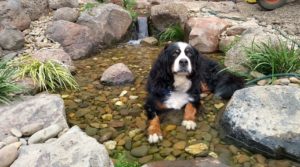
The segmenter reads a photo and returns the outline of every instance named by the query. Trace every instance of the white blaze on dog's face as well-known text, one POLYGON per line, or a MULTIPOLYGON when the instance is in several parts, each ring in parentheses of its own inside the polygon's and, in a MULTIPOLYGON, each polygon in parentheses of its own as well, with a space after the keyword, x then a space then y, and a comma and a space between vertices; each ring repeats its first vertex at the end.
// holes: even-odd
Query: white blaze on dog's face
POLYGON ((192 71, 192 66, 190 58, 186 55, 186 51, 187 47, 191 47, 186 43, 181 42, 177 42, 176 44, 178 48, 176 50, 174 56, 177 56, 174 61, 174 62, 172 66, 172 72, 177 74, 180 75, 189 75, 192 71))

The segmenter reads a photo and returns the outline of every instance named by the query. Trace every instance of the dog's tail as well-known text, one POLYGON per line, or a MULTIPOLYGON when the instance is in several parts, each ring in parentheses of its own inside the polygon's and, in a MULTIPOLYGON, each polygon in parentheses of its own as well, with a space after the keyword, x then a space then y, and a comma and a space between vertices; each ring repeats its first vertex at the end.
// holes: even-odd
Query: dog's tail
POLYGON ((216 97, 220 97, 224 99, 229 99, 233 94, 236 90, 241 89, 245 87, 245 81, 243 78, 221 68, 219 64, 217 62, 210 60, 206 60, 205 67, 205 76, 203 77, 204 81, 208 86, 209 90, 213 92, 216 97))

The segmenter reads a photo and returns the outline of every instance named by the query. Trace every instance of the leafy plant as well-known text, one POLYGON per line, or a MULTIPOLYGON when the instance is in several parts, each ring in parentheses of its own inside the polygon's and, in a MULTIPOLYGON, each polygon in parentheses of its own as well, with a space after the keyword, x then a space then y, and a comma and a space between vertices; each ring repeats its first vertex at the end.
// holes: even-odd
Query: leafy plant
POLYGON ((283 41, 278 39, 278 44, 275 45, 273 40, 273 44, 270 39, 267 43, 262 42, 264 43, 255 44, 253 41, 251 47, 246 49, 247 56, 250 62, 246 64, 251 70, 255 70, 259 72, 267 75, 268 74, 285 73, 298 72, 296 71, 300 69, 300 50, 296 47, 295 43, 292 42, 290 46, 288 45, 288 41, 283 41))
POLYGON ((168 40, 176 41, 180 41, 184 40, 184 31, 179 24, 174 24, 176 25, 172 25, 169 27, 164 31, 160 34, 159 35, 159 41, 170 41, 168 40))
POLYGON ((27 76, 33 79, 34 83, 37 84, 40 89, 48 91, 49 90, 53 91, 55 90, 64 89, 77 90, 79 87, 76 81, 66 66, 59 62, 54 60, 47 60, 43 62, 36 59, 30 56, 23 56, 21 57, 16 59, 12 62, 12 66, 17 67, 18 69, 18 77, 25 78, 23 77, 27 76))
POLYGON ((134 162, 130 161, 126 158, 124 153, 119 153, 115 163, 114 166, 117 167, 140 167, 140 164, 138 162, 134 162))
POLYGON ((0 103, 9 103, 13 99, 13 95, 21 91, 23 89, 15 83, 14 80, 16 76, 16 69, 8 66, 6 61, 1 60, 0 63, 0 103))
POLYGON ((88 2, 89 3, 85 3, 80 9, 80 11, 89 11, 94 8, 97 4, 88 2))
POLYGON ((138 15, 135 11, 134 9, 136 5, 136 0, 123 0, 123 4, 126 10, 129 12, 132 19, 133 20, 135 21, 137 19, 138 15))

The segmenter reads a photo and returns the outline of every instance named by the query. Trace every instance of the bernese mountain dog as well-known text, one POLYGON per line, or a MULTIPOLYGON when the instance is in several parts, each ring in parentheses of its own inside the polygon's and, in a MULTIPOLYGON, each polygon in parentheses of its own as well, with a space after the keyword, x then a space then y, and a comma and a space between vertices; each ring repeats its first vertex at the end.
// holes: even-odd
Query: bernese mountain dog
POLYGON ((225 99, 227 99, 231 97, 235 90, 240 89, 244 87, 244 80, 220 68, 219 64, 202 56, 195 48, 188 44, 183 42, 175 42, 167 45, 160 53, 152 68, 148 77, 147 86, 148 95, 145 106, 149 122, 148 133, 148 139, 149 143, 156 143, 163 139, 160 127, 160 122, 159 115, 160 113, 174 109, 180 109, 184 108, 184 116, 182 124, 187 130, 194 130, 196 127, 196 113, 198 112, 200 105, 200 95, 202 92, 209 91, 214 93, 214 95, 225 99))

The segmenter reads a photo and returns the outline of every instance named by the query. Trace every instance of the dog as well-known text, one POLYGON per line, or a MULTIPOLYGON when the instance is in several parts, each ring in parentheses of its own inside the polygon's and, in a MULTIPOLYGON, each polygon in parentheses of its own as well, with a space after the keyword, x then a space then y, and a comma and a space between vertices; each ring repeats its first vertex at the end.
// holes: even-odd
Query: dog
POLYGON ((200 105, 200 94, 205 91, 213 92, 217 96, 227 99, 230 98, 235 90, 243 88, 244 84, 243 79, 232 74, 226 71, 221 71, 219 64, 202 56, 195 48, 188 44, 183 42, 177 42, 166 45, 162 50, 153 65, 148 77, 147 86, 148 95, 144 106, 147 113, 149 123, 148 132, 148 143, 156 143, 163 139, 162 133, 160 127, 160 122, 159 115, 163 112, 174 109, 178 110, 184 108, 184 116, 182 124, 187 130, 194 130, 196 127, 196 113, 198 112, 200 105))

